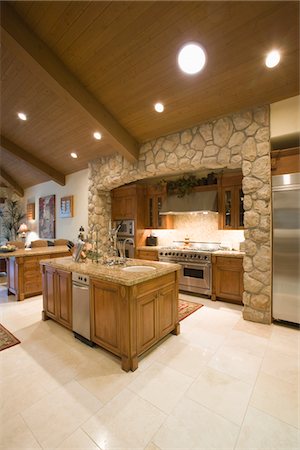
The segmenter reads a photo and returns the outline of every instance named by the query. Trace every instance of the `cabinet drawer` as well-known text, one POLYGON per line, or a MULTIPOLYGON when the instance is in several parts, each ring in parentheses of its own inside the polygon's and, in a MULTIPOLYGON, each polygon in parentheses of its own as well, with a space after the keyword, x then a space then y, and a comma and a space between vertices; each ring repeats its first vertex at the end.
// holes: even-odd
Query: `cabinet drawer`
POLYGON ((149 260, 158 261, 158 251, 156 250, 139 250, 138 253, 138 258, 141 259, 149 260))
POLYGON ((225 257, 218 256, 217 259, 217 265, 219 266, 223 266, 229 268, 236 268, 238 269, 242 267, 243 259, 244 258, 231 257, 223 256, 225 257))

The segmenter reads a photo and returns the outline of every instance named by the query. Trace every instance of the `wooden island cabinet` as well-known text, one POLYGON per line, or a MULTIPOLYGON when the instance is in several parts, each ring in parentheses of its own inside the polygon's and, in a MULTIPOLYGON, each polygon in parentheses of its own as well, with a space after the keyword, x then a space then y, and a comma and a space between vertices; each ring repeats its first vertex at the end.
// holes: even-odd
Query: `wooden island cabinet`
MULTIPOLYGON (((72 271, 90 276, 90 319, 91 341, 120 357, 123 371, 136 370, 138 366, 138 357, 149 349, 169 333, 179 334, 178 309, 178 271, 181 267, 176 264, 163 264, 151 261, 147 266, 151 265, 153 270, 133 272, 126 271, 121 267, 111 267, 103 265, 96 265, 89 262, 82 264, 73 262, 70 258, 63 258, 42 262, 43 284, 43 320, 50 318, 69 328, 72 328, 72 298, 71 289, 72 271)), ((146 266, 146 263, 139 260, 130 260, 130 265, 146 266)))
POLYGON ((42 266, 43 280, 43 321, 48 317, 53 319, 70 329, 72 329, 72 274, 68 271, 56 269, 50 266, 42 266))
POLYGON ((221 299, 232 303, 243 304, 243 272, 243 256, 237 256, 213 255, 212 258, 213 267, 212 300, 221 299))

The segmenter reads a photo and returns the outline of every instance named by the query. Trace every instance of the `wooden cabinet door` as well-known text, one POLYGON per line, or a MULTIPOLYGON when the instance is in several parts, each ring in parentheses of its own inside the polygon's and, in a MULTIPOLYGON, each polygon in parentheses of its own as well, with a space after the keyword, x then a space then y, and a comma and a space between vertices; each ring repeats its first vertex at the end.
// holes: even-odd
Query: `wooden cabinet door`
POLYGON ((72 279, 71 272, 60 270, 56 270, 56 312, 57 320, 63 325, 68 328, 72 329, 72 279))
POLYGON ((234 175, 224 175, 219 178, 219 193, 218 197, 219 207, 219 229, 226 229, 230 230, 235 229, 244 229, 244 213, 243 202, 242 179, 242 173, 238 173, 234 175))
POLYGON ((243 267, 242 258, 221 257, 217 257, 217 261, 215 267, 215 284, 216 296, 222 298, 237 302, 238 303, 242 303, 243 289, 243 267))
POLYGON ((137 303, 137 353, 140 354, 147 350, 149 348, 156 342, 158 335, 158 292, 154 291, 144 295, 138 298, 137 303))
POLYGON ((99 345, 104 347, 116 354, 120 355, 121 351, 120 342, 120 313, 119 286, 113 283, 92 280, 91 285, 91 329, 92 335, 91 340, 99 345))
POLYGON ((48 266, 44 266, 43 281, 43 306, 46 313, 50 318, 56 319, 56 290, 55 275, 56 269, 48 266))
POLYGON ((173 218, 170 216, 165 216, 159 214, 162 208, 163 202, 167 196, 165 188, 158 186, 148 186, 147 190, 146 205, 147 203, 146 214, 146 227, 154 229, 168 229, 173 227, 173 218))
MULTIPOLYGON (((175 321, 176 310, 174 309, 175 299, 176 294, 172 285, 171 286, 167 286, 159 291, 158 303, 159 307, 159 337, 163 337, 173 330, 175 325, 176 319, 175 321)), ((178 310, 178 304, 177 306, 177 312, 178 310)))

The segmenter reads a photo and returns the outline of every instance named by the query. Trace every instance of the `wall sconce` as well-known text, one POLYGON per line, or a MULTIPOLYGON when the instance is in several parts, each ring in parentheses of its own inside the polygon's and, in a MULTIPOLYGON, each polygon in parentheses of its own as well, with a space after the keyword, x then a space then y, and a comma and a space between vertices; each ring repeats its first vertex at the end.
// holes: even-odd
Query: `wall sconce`
POLYGON ((18 233, 23 241, 25 242, 26 237, 26 233, 28 233, 30 231, 25 223, 22 223, 19 228, 18 231, 18 233))

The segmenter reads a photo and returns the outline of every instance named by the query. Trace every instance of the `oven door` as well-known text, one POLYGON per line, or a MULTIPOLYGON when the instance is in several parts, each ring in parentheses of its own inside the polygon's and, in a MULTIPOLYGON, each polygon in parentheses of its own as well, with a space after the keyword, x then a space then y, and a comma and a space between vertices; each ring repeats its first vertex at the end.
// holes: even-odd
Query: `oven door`
POLYGON ((181 265, 181 269, 179 277, 179 289, 190 292, 208 295, 211 295, 212 287, 212 271, 210 263, 196 263, 198 264, 190 263, 178 263, 181 265))

